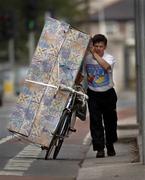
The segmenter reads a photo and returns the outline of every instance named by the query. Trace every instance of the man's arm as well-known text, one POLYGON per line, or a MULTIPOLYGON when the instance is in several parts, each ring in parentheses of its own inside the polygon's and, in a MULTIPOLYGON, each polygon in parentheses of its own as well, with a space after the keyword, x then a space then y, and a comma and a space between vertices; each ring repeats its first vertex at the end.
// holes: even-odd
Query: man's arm
POLYGON ((75 84, 78 85, 82 82, 84 77, 83 76, 79 71, 75 80, 75 84))
POLYGON ((94 51, 94 50, 93 46, 91 49, 90 47, 90 52, 91 52, 94 58, 100 65, 101 66, 107 71, 109 71, 111 68, 110 64, 108 63, 94 51))
POLYGON ((101 66, 107 71, 109 71, 111 68, 110 64, 108 63, 95 52, 94 54, 93 52, 93 55, 95 59, 100 65, 101 66))

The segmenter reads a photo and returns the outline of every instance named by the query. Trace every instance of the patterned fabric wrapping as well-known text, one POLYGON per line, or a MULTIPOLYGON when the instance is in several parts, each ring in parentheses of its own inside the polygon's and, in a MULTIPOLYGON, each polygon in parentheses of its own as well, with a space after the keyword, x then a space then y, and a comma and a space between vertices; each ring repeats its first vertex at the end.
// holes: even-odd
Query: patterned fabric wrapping
POLYGON ((56 128, 65 105, 70 93, 56 88, 61 84, 71 87, 74 85, 74 81, 76 77, 82 61, 84 57, 86 49, 90 40, 90 36, 75 29, 70 27, 70 25, 52 18, 48 18, 45 24, 37 46, 28 71, 23 88, 18 98, 16 106, 11 116, 10 122, 8 128, 8 129, 14 133, 18 133, 30 141, 44 146, 48 147, 53 133, 56 128))

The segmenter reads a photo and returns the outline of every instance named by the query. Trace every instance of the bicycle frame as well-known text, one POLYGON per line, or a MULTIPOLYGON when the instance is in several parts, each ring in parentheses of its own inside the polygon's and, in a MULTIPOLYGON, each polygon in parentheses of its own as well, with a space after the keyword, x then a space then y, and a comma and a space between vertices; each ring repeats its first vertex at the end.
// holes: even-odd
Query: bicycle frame
MULTIPOLYGON (((53 157, 53 159, 56 159, 57 156, 63 143, 64 139, 64 138, 69 136, 69 131, 71 131, 75 132, 75 130, 71 130, 70 126, 71 124, 71 120, 72 114, 75 109, 74 107, 77 95, 77 94, 82 95, 83 95, 85 99, 87 96, 81 92, 76 91, 73 89, 72 88, 63 86, 63 89, 63 90, 68 91, 70 91, 70 95, 67 102, 62 114, 62 115, 56 129, 53 134, 53 137, 49 146, 46 153, 45 159, 47 159, 53 149, 54 145, 55 147, 53 157)), ((61 89, 62 87, 62 86, 60 87, 61 89)))
POLYGON ((76 98, 76 93, 75 92, 71 93, 67 102, 64 110, 63 111, 62 115, 60 119, 60 122, 59 122, 57 127, 54 133, 52 134, 57 136, 61 138, 66 138, 64 137, 66 136, 62 137, 62 135, 61 131, 63 131, 64 127, 63 129, 63 125, 65 125, 65 123, 68 123, 68 127, 67 131, 65 135, 67 136, 68 138, 68 133, 70 129, 69 129, 70 127, 71 119, 74 108, 74 106, 76 98), (67 117, 65 120, 64 113, 66 117, 67 115, 67 117), (64 121, 68 121, 69 122, 64 122, 64 121), (59 128, 61 127, 62 129, 59 128))

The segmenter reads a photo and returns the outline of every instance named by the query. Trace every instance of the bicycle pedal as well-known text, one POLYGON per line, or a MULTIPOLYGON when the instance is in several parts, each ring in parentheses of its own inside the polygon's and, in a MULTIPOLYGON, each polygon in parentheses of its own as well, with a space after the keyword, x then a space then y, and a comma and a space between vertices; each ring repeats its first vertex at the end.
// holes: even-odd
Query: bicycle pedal
POLYGON ((72 128, 69 128, 69 131, 74 132, 76 132, 76 129, 72 128))

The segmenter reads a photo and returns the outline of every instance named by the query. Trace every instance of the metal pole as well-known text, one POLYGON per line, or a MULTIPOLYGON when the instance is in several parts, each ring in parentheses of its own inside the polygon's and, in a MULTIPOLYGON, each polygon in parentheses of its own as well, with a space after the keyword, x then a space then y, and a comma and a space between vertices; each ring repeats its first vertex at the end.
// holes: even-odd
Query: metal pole
POLYGON ((15 51, 14 44, 14 40, 12 37, 8 42, 8 56, 10 65, 12 69, 14 68, 15 58, 15 51))
MULTIPOLYGON (((90 12, 90 0, 85 0, 85 10, 86 20, 88 24, 90 12)), ((90 26, 88 26, 90 25, 86 26, 86 30, 89 34, 90 30, 90 26)))
POLYGON ((13 38, 12 38, 8 40, 8 56, 10 68, 11 70, 6 73, 7 80, 6 78, 4 82, 4 86, 5 92, 4 90, 4 95, 13 95, 14 93, 14 71, 15 55, 14 40, 13 38))
POLYGON ((104 5, 102 3, 102 7, 100 11, 99 12, 99 17, 98 15, 99 19, 99 31, 104 34, 106 35, 106 30, 105 17, 104 9, 104 5))
POLYGON ((135 0, 135 12, 136 22, 135 26, 136 32, 136 46, 137 72, 137 118, 140 125, 140 129, 141 141, 142 145, 141 146, 142 150, 141 153, 143 164, 145 164, 145 17, 145 1, 143 0, 135 0))
POLYGON ((30 32, 29 35, 29 64, 31 62, 35 48, 35 41, 34 32, 30 32))

